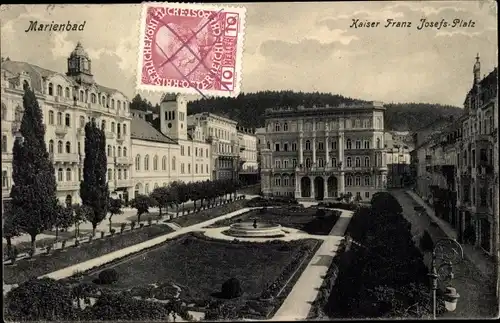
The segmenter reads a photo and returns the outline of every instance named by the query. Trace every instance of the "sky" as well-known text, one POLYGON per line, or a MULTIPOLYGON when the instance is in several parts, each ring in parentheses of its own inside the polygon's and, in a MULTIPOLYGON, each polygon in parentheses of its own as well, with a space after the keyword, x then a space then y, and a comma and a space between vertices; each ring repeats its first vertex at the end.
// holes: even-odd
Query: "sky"
MULTIPOLYGON (((472 69, 476 55, 480 54, 482 75, 490 72, 498 65, 497 16, 496 1, 410 1, 388 2, 371 1, 367 2, 274 3, 254 3, 230 4, 247 7, 241 86, 243 93, 264 90, 283 90, 328 92, 358 99, 390 102, 421 102, 446 104, 462 107, 464 98, 472 83, 472 69), (425 28, 417 30, 421 19, 439 22, 443 20, 452 23, 454 19, 474 22, 474 27, 425 28), (384 28, 387 19, 411 22, 410 28, 384 28), (354 18, 360 21, 381 22, 376 28, 352 28, 354 18)), ((131 98, 137 93, 155 103, 160 99, 161 93, 135 91, 139 38, 140 5, 124 4, 98 5, 2 5, 0 10, 1 32, 1 55, 17 61, 24 61, 59 72, 66 72, 66 59, 79 40, 91 58, 94 77, 99 84, 118 89, 131 98), (61 22, 86 23, 84 31, 56 32, 24 32, 35 19, 40 23, 61 22)))

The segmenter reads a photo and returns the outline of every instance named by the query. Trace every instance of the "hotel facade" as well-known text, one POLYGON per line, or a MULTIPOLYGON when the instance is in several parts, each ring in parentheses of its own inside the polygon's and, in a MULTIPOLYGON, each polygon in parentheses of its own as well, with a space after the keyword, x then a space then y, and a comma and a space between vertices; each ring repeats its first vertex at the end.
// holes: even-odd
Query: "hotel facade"
POLYGON ((370 201, 372 194, 386 189, 387 181, 387 163, 384 136, 384 108, 381 102, 372 103, 308 108, 303 107, 267 109, 265 132, 259 131, 258 136, 263 146, 261 152, 261 186, 263 195, 292 196, 298 199, 313 199, 320 200, 337 198, 346 193, 351 193, 353 198, 370 201))

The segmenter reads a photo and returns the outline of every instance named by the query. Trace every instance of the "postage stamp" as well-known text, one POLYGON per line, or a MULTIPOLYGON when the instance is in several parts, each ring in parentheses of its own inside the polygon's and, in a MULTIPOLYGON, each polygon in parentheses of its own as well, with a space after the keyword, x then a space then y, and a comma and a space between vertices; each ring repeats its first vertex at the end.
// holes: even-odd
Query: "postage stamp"
POLYGON ((216 6, 186 3, 143 3, 142 7, 137 77, 137 89, 144 90, 190 94, 200 94, 204 96, 217 96, 234 97, 240 93, 242 56, 243 48, 246 8, 240 7, 216 6))

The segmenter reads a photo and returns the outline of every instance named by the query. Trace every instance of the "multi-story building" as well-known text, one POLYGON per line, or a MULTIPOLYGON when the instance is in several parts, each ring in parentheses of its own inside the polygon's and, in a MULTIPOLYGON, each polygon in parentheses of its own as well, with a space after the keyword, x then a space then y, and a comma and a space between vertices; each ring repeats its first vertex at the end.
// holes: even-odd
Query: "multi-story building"
POLYGON ((193 114, 188 117, 188 124, 194 126, 200 127, 204 137, 211 143, 212 159, 213 166, 212 173, 212 179, 238 179, 238 173, 240 153, 240 149, 237 128, 237 122, 233 120, 211 113, 203 112, 204 113, 193 114))
POLYGON ((294 196, 299 199, 331 199, 350 192, 353 196, 368 201, 374 193, 386 189, 387 168, 384 144, 384 108, 382 103, 372 102, 368 104, 360 104, 306 108, 304 107, 267 109, 266 116, 265 148, 261 151, 261 185, 263 194, 268 195, 294 196))
POLYGON ((464 106, 464 114, 461 119, 461 140, 458 147, 457 157, 458 175, 458 207, 460 211, 461 223, 461 232, 471 226, 475 232, 475 244, 489 254, 498 254, 498 203, 499 199, 498 192, 498 122, 497 67, 481 80, 479 54, 473 68, 473 84, 465 99, 464 106))
POLYGON ((403 187, 410 176, 410 148, 407 142, 408 141, 407 136, 395 135, 391 132, 385 132, 385 148, 387 149, 386 153, 388 172, 387 183, 388 187, 403 187))
POLYGON ((257 172, 258 167, 257 158, 257 136, 256 138, 255 133, 252 129, 248 129, 241 127, 237 127, 237 133, 239 142, 240 156, 240 172, 257 172))
POLYGON ((16 136, 20 136, 19 129, 23 114, 22 98, 25 87, 30 87, 35 93, 42 111, 46 129, 45 138, 50 156, 54 164, 57 186, 57 196, 63 202, 67 204, 80 202, 79 186, 82 176, 84 153, 84 125, 93 118, 105 131, 107 144, 109 186, 111 191, 117 191, 121 194, 129 194, 133 188, 130 181, 131 153, 129 100, 124 94, 117 90, 99 85, 95 82, 92 72, 91 60, 79 42, 67 60, 67 73, 62 73, 45 69, 29 63, 2 59, 1 71, 2 77, 1 83, 2 153, 2 198, 8 198, 12 184, 12 148, 16 136), (116 173, 123 176, 121 180, 116 179, 116 173))

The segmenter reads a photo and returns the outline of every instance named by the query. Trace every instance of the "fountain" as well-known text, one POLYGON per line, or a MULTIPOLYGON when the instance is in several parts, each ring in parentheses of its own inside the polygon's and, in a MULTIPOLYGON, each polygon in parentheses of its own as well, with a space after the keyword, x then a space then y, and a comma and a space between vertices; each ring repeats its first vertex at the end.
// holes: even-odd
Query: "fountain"
POLYGON ((273 237, 284 236, 285 232, 283 231, 281 225, 277 224, 262 222, 257 223, 257 219, 254 219, 253 222, 243 222, 232 224, 225 234, 232 236, 239 237, 273 237))

